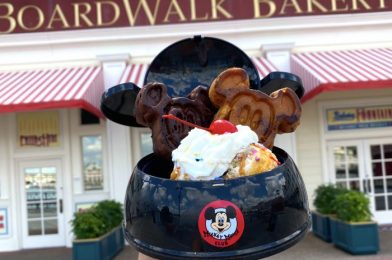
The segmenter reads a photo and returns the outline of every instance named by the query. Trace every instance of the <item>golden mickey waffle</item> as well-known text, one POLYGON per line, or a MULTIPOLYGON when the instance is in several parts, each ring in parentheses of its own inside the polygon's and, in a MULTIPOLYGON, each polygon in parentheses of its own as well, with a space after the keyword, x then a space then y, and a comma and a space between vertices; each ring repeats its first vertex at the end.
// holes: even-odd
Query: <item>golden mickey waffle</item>
POLYGON ((222 72, 213 82, 209 90, 209 97, 212 103, 219 109, 213 120, 224 119, 228 120, 234 124, 246 125, 256 132, 259 138, 259 142, 268 148, 272 148, 276 134, 293 132, 299 124, 301 113, 301 104, 295 92, 288 88, 283 88, 268 95, 258 90, 250 90, 249 79, 246 71, 240 68, 231 68, 222 72))

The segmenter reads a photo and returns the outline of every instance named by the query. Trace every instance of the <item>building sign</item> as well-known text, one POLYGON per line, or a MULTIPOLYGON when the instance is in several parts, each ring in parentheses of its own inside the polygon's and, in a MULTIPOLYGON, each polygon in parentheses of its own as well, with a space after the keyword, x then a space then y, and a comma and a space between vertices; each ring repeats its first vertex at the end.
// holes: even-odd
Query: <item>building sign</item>
POLYGON ((356 13, 392 11, 392 0, 240 0, 128 0, 72 0, 68 1, 54 0, 22 0, 14 1, 6 0, 0 2, 0 34, 35 32, 114 27, 150 26, 168 24, 247 19, 260 19, 278 17, 356 13))
POLYGON ((41 112, 36 112, 20 113, 17 115, 18 143, 20 147, 58 147, 59 145, 60 125, 58 112, 54 111, 39 111, 41 112))
POLYGON ((0 208, 0 236, 3 236, 8 235, 8 228, 7 209, 5 208, 0 208))
POLYGON ((338 130, 358 129, 367 128, 388 127, 392 127, 392 105, 388 105, 386 106, 372 106, 357 108, 346 108, 328 109, 326 113, 327 113, 327 123, 329 131, 338 130))

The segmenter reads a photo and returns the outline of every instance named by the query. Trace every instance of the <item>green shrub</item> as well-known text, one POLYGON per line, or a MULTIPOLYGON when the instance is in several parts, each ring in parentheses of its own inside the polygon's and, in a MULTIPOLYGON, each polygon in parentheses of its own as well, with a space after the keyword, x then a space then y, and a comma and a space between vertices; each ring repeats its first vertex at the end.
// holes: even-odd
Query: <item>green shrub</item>
POLYGON ((337 195, 334 201, 336 209, 336 217, 342 221, 351 222, 362 222, 371 220, 371 215, 369 207, 369 200, 366 195, 361 192, 353 190, 351 190, 344 193, 337 195))
POLYGON ((95 206, 96 214, 104 221, 107 226, 108 230, 109 231, 114 228, 120 225, 122 221, 123 217, 122 204, 113 200, 105 200, 100 202, 95 206))
POLYGON ((76 212, 72 221, 72 228, 76 239, 81 239, 96 238, 101 236, 106 233, 107 228, 103 220, 98 217, 95 213, 93 208, 79 212, 76 212))
POLYGON ((347 191, 347 190, 336 186, 331 184, 327 184, 329 185, 322 185, 318 187, 315 191, 315 197, 314 204, 316 208, 317 212, 321 213, 322 214, 336 214, 336 209, 334 201, 337 195, 341 194, 347 191))
POLYGON ((121 204, 113 200, 105 200, 99 202, 94 206, 86 210, 79 212, 74 213, 74 217, 72 221, 71 220, 72 230, 76 238, 77 239, 81 239, 96 238, 102 236, 121 224, 123 216, 122 208, 121 204))

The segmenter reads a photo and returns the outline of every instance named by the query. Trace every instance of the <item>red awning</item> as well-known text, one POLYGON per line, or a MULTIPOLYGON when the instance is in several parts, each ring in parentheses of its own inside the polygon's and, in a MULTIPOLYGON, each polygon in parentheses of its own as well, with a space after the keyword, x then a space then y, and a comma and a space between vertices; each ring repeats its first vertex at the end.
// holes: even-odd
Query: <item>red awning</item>
POLYGON ((310 52, 293 54, 291 58, 291 71, 302 79, 306 93, 300 101, 304 102, 323 92, 330 91, 382 88, 392 88, 392 49, 384 48, 386 49, 349 50, 310 52))
POLYGON ((143 87, 144 83, 144 78, 146 73, 148 69, 149 64, 129 64, 125 69, 120 79, 119 84, 124 83, 131 82, 135 84, 139 87, 143 87))
MULTIPOLYGON (((149 64, 129 64, 125 69, 120 79, 119 84, 129 82, 135 83, 137 86, 142 87, 144 84, 144 78, 146 73, 148 69, 149 64)), ((271 72, 276 71, 277 71, 276 67, 270 62, 266 59, 262 57, 255 57, 251 59, 259 73, 261 79, 263 78, 271 72)))
POLYGON ((270 73, 278 70, 270 61, 265 58, 261 57, 253 57, 252 60, 257 69, 259 73, 260 79, 264 78, 266 76, 270 73))
POLYGON ((88 67, 63 68, 40 70, 12 72, 0 72, 0 112, 16 112, 37 110, 44 109, 74 108, 82 108, 98 116, 103 117, 100 108, 100 99, 104 90, 102 69, 98 66, 92 66, 88 67))

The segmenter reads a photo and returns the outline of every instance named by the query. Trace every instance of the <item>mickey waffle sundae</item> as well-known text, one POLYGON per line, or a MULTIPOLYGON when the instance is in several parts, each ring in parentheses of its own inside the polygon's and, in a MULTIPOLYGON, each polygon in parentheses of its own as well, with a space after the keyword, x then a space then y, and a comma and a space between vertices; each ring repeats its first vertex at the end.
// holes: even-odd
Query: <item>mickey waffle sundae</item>
MULTIPOLYGON (((222 178, 234 178, 264 172, 275 168, 279 162, 273 153, 262 145, 258 143, 258 135, 247 126, 239 125, 235 126, 228 121, 224 120, 217 120, 212 123, 210 129, 201 129, 197 126, 189 132, 188 136, 182 140, 178 148, 172 152, 172 159, 174 163, 174 168, 170 178, 177 180, 208 180, 222 178)), ((174 119, 186 124, 190 124, 170 115, 165 115, 164 118, 174 119)))
POLYGON ((290 88, 283 88, 268 95, 260 91, 250 89, 248 75, 242 68, 231 68, 222 72, 213 82, 208 91, 202 87, 196 88, 188 97, 170 98, 166 92, 166 85, 159 83, 151 83, 142 88, 136 100, 136 118, 139 123, 149 126, 152 130, 153 148, 155 153, 165 158, 171 158, 174 164, 174 168, 170 175, 170 179, 179 180, 211 180, 221 178, 229 179, 261 173, 272 170, 279 165, 279 161, 271 150, 276 134, 292 132, 298 126, 301 113, 301 107, 297 95, 290 88))

